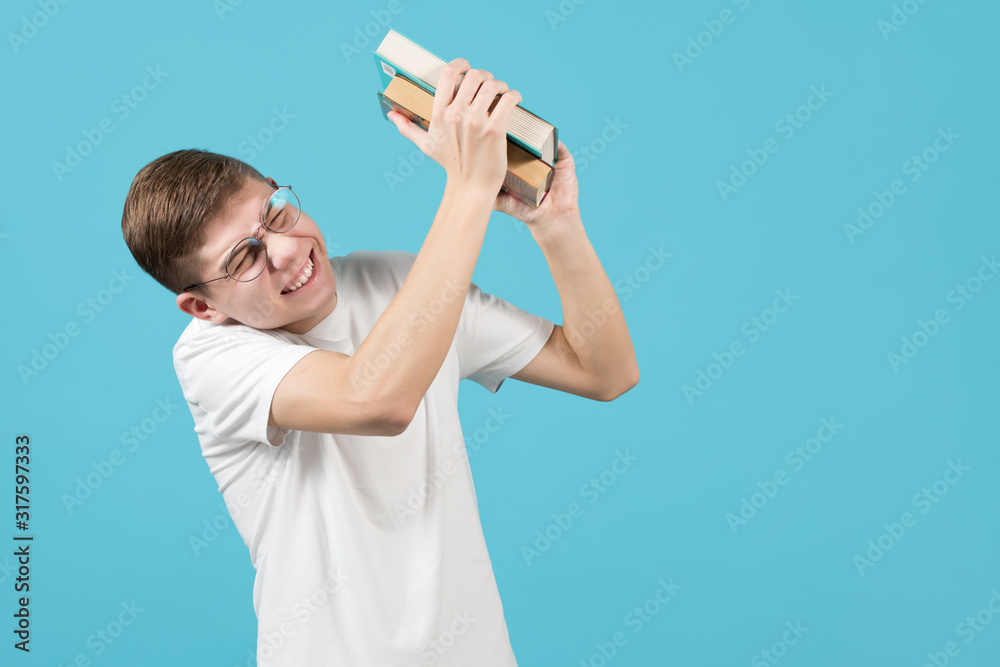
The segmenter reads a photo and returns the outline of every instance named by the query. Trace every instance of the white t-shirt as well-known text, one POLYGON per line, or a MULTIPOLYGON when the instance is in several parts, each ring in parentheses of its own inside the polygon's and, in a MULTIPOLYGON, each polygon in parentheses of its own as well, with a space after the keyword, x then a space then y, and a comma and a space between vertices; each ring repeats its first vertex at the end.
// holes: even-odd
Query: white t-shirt
POLYGON ((258 621, 257 659, 260 667, 331 665, 367 667, 425 665, 509 667, 516 665, 482 528, 457 408, 459 380, 469 378, 495 393, 506 378, 520 370, 543 348, 554 324, 470 285, 454 340, 439 371, 404 434, 391 437, 289 431, 267 426, 272 396, 281 379, 303 356, 318 348, 353 355, 400 288, 416 256, 403 251, 358 251, 331 259, 339 302, 332 313, 305 335, 192 319, 174 347, 174 365, 206 459, 256 569, 253 598, 258 621))

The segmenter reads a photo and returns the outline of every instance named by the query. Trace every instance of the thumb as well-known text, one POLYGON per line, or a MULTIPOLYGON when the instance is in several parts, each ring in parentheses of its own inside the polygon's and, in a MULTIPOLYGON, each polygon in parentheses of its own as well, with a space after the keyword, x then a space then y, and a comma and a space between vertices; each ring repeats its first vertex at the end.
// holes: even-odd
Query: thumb
POLYGON ((387 115, 387 119, 395 125, 402 133, 401 124, 407 121, 403 116, 398 113, 394 111, 390 111, 387 115))
POLYGON ((413 123, 406 117, 394 111, 388 114, 388 118, 395 125, 401 134, 419 147, 426 132, 413 123))
POLYGON ((506 192, 500 191, 494 203, 494 210, 508 215, 522 221, 525 216, 533 210, 525 204, 506 192))

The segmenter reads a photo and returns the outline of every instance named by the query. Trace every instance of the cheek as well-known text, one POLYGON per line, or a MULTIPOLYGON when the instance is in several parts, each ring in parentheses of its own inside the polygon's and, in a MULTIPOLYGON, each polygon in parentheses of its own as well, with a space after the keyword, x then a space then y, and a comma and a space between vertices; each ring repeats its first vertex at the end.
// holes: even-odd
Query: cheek
POLYGON ((323 235, 319 227, 313 219, 303 214, 302 214, 296 226, 296 228, 302 227, 301 234, 303 236, 317 237, 322 243, 323 239, 323 235))

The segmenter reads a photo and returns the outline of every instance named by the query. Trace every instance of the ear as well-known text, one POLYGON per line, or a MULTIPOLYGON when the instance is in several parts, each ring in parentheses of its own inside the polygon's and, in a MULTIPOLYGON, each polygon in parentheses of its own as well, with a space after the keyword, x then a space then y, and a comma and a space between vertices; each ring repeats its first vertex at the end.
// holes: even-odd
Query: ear
POLYGON ((276 188, 279 187, 276 182, 272 177, 266 177, 266 181, 271 185, 276 188))
POLYGON ((176 303, 181 311, 196 318, 217 323, 221 323, 228 319, 228 316, 215 308, 202 298, 191 292, 184 292, 176 296, 176 303))

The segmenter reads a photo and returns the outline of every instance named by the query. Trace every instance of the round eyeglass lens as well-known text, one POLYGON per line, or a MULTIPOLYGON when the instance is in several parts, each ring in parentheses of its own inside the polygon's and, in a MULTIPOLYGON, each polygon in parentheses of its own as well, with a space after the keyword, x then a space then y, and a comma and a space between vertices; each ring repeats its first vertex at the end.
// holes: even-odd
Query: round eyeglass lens
POLYGON ((227 271, 232 278, 238 281, 248 281, 254 279, 262 273, 266 263, 266 254, 263 243, 258 238, 247 238, 240 242, 233 250, 227 263, 227 271))
POLYGON ((266 203, 263 214, 263 221, 270 230, 277 232, 283 232, 292 228, 299 218, 299 201, 294 192, 285 186, 275 191, 266 203))

